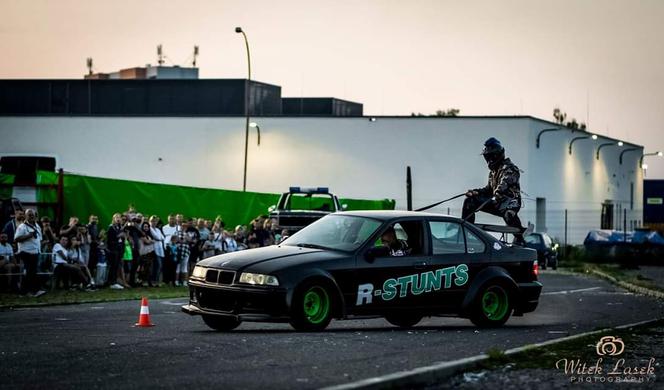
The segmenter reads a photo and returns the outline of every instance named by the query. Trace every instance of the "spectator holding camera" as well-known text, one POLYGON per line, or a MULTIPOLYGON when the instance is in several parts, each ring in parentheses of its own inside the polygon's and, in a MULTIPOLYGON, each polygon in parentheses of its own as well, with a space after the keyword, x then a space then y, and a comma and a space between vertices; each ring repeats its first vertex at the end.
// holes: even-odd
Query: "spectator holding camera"
POLYGON ((54 246, 58 241, 57 237, 51 225, 51 220, 47 217, 41 217, 41 226, 43 235, 41 245, 41 253, 51 253, 54 246))
POLYGON ((79 219, 75 216, 71 216, 69 220, 68 224, 61 227, 59 233, 60 236, 67 236, 71 241, 71 238, 79 234, 78 227, 79 219))
POLYGON ((18 243, 18 256, 24 265, 25 273, 25 277, 21 287, 22 294, 30 294, 31 296, 38 297, 46 293, 46 291, 40 289, 37 277, 38 256, 41 251, 41 244, 42 234, 41 229, 36 222, 36 212, 32 208, 25 211, 26 220, 16 228, 14 240, 18 243))

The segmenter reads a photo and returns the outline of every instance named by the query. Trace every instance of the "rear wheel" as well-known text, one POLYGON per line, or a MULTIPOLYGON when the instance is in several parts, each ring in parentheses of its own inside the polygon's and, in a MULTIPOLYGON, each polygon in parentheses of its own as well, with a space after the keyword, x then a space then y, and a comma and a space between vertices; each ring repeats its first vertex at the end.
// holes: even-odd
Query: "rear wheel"
POLYGON ((476 326, 483 327, 495 327, 502 326, 509 318, 512 312, 512 304, 510 295, 507 288, 503 284, 496 282, 489 282, 481 289, 475 302, 470 319, 476 326))
POLYGON ((234 329, 240 325, 241 321, 235 318, 236 317, 217 316, 203 315, 202 318, 206 325, 213 329, 217 331, 229 331, 234 329))
POLYGON ((384 318, 391 324, 403 328, 411 328, 418 324, 423 318, 421 315, 411 314, 398 314, 394 315, 388 315, 384 318))

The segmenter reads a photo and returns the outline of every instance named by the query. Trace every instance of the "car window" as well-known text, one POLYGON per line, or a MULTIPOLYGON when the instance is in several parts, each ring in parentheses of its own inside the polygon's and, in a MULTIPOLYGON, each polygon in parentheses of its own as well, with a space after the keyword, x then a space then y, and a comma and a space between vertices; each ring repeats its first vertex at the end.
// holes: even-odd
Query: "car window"
POLYGON ((302 194, 296 193, 294 194, 290 194, 285 206, 285 209, 296 210, 302 210, 335 211, 333 196, 329 194, 302 194))
POLYGON ((405 256, 415 256, 424 254, 423 225, 420 221, 403 221, 391 225, 384 230, 382 234, 378 237, 374 243, 374 246, 388 246, 392 250, 390 257, 405 256), (393 230, 398 242, 391 246, 384 242, 382 236, 389 230, 393 230))
POLYGON ((526 243, 531 244, 541 244, 542 242, 541 237, 537 234, 532 234, 524 237, 526 243))
POLYGON ((547 247, 551 247, 552 245, 552 241, 550 237, 548 235, 544 234, 543 236, 544 242, 547 247))
POLYGON ((476 234, 469 230, 465 229, 466 234, 467 252, 472 254, 473 253, 483 253, 486 247, 484 243, 476 234))
POLYGON ((429 223, 431 232, 431 236, 433 255, 457 253, 466 253, 465 242, 461 225, 453 222, 433 221, 429 223))

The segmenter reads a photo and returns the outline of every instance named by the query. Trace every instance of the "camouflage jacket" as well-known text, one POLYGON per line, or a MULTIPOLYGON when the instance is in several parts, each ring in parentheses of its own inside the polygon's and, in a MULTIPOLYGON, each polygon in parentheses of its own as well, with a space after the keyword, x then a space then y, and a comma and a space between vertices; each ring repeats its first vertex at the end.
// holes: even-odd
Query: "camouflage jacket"
POLYGON ((519 181, 520 175, 520 171, 518 167, 512 163, 510 159, 506 158, 496 169, 490 171, 487 186, 474 190, 485 196, 495 196, 498 204, 504 207, 510 207, 521 206, 520 186, 519 181))

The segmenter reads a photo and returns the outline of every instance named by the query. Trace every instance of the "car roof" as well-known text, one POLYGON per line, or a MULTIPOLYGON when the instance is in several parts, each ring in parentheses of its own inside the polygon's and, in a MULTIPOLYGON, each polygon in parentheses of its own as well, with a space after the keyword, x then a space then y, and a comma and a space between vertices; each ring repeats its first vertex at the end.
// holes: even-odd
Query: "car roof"
POLYGON ((444 214, 399 210, 365 210, 363 211, 349 211, 334 213, 338 215, 344 215, 365 217, 377 219, 386 221, 391 219, 412 217, 419 218, 441 217, 445 217, 461 221, 460 218, 444 214))

